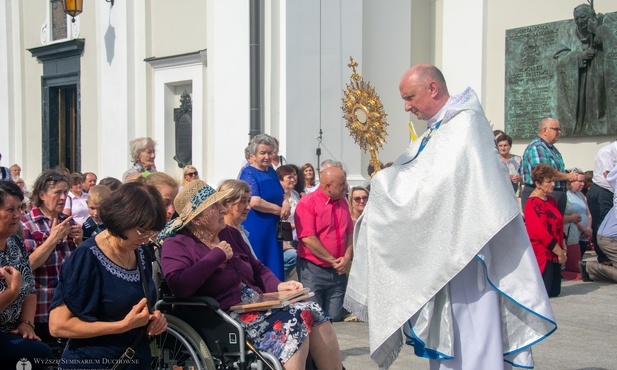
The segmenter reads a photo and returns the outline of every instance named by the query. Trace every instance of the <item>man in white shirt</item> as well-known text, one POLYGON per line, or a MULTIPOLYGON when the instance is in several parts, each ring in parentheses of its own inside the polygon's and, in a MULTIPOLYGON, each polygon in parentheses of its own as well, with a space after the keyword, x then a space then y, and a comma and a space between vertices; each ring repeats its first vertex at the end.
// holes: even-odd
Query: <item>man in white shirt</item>
MULTIPOLYGON (((613 205, 614 190, 607 180, 607 175, 617 164, 617 140, 599 149, 594 162, 594 171, 592 180, 592 184, 587 193, 587 199, 588 205, 592 218, 592 241, 596 247, 598 243, 597 236, 598 230, 606 215, 613 205)), ((597 247, 595 251, 597 255, 598 262, 609 262, 608 256, 597 247)))

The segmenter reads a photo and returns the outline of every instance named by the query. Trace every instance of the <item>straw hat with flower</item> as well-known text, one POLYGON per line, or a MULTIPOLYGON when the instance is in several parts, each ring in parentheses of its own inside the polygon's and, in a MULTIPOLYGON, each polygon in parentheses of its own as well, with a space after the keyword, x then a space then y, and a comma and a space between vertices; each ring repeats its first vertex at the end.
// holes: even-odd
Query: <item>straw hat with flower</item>
POLYGON ((176 197, 174 201, 175 210, 180 214, 176 219, 169 221, 162 231, 159 234, 157 240, 160 244, 165 238, 175 235, 180 230, 184 228, 187 224, 201 213, 213 205, 226 198, 233 190, 232 188, 222 192, 218 192, 204 181, 197 179, 184 186, 176 197))

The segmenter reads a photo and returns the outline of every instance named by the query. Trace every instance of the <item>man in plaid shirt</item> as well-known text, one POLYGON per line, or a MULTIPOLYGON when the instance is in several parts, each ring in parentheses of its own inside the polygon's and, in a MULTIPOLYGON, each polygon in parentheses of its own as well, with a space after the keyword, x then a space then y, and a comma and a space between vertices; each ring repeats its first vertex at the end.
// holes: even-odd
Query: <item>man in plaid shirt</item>
POLYGON ((551 166, 556 170, 554 174, 555 185, 554 190, 550 195, 554 197, 557 201, 559 209, 563 216, 565 209, 567 200, 566 191, 567 193, 566 181, 577 181, 577 174, 573 172, 569 174, 565 173, 565 166, 561 154, 554 145, 559 139, 562 131, 559 121, 553 118, 544 118, 540 123, 537 133, 537 137, 533 139, 523 153, 520 171, 524 187, 521 193, 521 203, 523 210, 529 196, 535 187, 531 177, 532 170, 539 164, 547 164, 551 166))

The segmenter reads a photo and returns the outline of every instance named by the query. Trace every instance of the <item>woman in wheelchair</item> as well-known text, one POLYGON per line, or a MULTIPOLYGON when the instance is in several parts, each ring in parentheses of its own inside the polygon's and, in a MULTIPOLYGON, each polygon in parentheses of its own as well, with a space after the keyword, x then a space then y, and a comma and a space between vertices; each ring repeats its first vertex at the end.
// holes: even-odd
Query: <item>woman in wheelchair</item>
MULTIPOLYGON (((238 230, 226 225, 224 217, 226 213, 224 202, 234 189, 218 192, 201 180, 195 180, 181 190, 175 201, 179 217, 168 223, 159 236, 159 240, 163 240, 161 264, 167 285, 176 297, 185 298, 195 295, 206 295, 218 300, 221 309, 229 312, 230 306, 249 301, 259 293, 302 288, 302 284, 296 281, 280 282, 272 272, 253 256, 238 230)), ((230 316, 239 322, 248 336, 259 350, 269 352, 276 356, 287 369, 304 369, 309 350, 319 370, 342 368, 339 346, 330 318, 315 302, 297 302, 285 308, 241 313, 231 312, 230 316)))
POLYGON ((99 214, 107 229, 81 244, 63 264, 59 278, 59 282, 52 301, 49 322, 51 335, 58 337, 70 338, 60 361, 59 369, 78 368, 110 368, 119 362, 127 365, 123 369, 141 369, 150 367, 151 356, 148 338, 166 331, 167 325, 165 317, 158 311, 150 312, 149 305, 154 303, 156 292, 152 279, 151 260, 140 246, 165 225, 165 208, 160 194, 155 188, 136 182, 131 182, 123 185, 102 202, 99 214))

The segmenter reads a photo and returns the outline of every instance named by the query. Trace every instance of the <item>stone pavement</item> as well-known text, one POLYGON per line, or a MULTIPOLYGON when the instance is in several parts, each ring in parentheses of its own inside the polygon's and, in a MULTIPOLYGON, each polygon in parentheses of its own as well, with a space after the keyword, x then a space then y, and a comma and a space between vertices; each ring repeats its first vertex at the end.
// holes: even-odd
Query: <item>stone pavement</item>
MULTIPOLYGON (((575 281, 563 281, 561 295, 551 300, 558 328, 551 336, 533 347, 535 369, 544 370, 617 370, 617 284, 575 281)), ((349 323, 341 322, 334 325, 342 352, 343 362, 347 370, 377 369, 376 365, 369 357, 368 323, 349 323)), ((405 346, 390 370, 429 369, 428 360, 416 357, 410 346, 405 346)), ((589 252, 585 256, 585 260, 592 260, 596 257, 589 252)))

